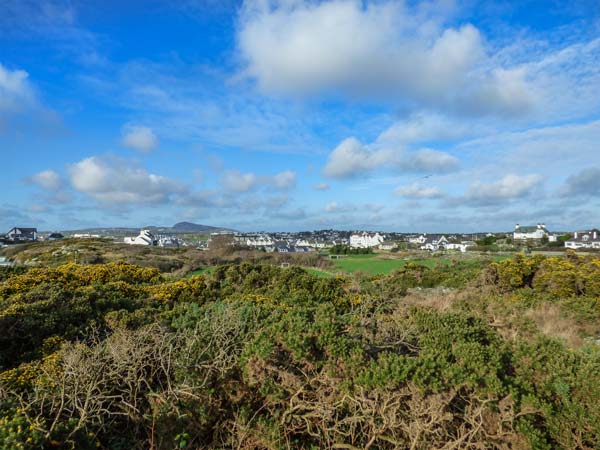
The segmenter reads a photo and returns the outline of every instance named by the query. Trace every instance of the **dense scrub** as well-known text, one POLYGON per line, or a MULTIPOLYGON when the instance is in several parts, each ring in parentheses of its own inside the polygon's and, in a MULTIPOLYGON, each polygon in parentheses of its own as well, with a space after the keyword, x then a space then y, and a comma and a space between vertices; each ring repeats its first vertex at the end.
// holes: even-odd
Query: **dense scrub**
POLYGON ((163 278, 157 270, 127 264, 67 265, 58 268, 2 271, 0 290, 0 449, 74 448, 139 449, 208 448, 272 449, 521 448, 600 448, 600 352, 596 343, 571 348, 563 341, 531 328, 508 337, 487 314, 495 303, 511 308, 546 300, 595 315, 600 266, 597 259, 571 256, 567 259, 519 258, 482 267, 464 262, 429 269, 412 263, 389 276, 317 278, 297 267, 281 269, 265 264, 245 263, 220 266, 213 273, 175 280, 163 278), (453 287, 450 306, 441 308, 409 293, 415 288, 434 290, 453 287))

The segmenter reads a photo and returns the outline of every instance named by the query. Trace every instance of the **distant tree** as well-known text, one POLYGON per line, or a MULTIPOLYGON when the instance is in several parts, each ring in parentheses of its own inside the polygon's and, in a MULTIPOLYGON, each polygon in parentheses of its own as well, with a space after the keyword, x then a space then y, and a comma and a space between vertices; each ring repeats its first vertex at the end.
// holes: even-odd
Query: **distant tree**
POLYGON ((492 235, 493 236, 487 236, 484 238, 477 241, 476 241, 479 246, 488 246, 492 245, 497 241, 497 237, 492 235))

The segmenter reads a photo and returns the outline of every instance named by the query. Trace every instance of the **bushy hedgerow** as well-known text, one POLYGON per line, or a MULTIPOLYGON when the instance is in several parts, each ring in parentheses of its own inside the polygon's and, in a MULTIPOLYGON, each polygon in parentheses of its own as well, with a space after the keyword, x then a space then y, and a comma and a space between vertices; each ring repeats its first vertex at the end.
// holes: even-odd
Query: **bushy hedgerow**
MULTIPOLYGON (((44 282, 34 287, 27 278, 5 280, 0 287, 14 290, 0 302, 0 318, 11 339, 0 336, 0 352, 6 364, 0 375, 0 449, 102 448, 109 449, 238 448, 242 449, 319 448, 425 449, 434 448, 600 448, 600 353, 595 345, 570 350, 562 342, 535 334, 530 340, 507 339, 483 318, 475 317, 469 309, 442 312, 422 306, 404 306, 402 297, 409 287, 464 286, 478 267, 462 265, 430 269, 410 263, 390 276, 320 279, 298 268, 283 269, 263 264, 242 263, 219 267, 211 274, 169 281, 130 266, 99 268, 94 277, 80 266, 29 275, 44 282)), ((551 259, 525 258, 488 268, 482 278, 511 293, 526 292, 532 296, 576 286, 573 291, 559 291, 572 301, 583 292, 586 300, 594 289, 595 261, 570 259, 577 277, 551 259)), ((580 314, 590 314, 596 303, 586 302, 580 314)))

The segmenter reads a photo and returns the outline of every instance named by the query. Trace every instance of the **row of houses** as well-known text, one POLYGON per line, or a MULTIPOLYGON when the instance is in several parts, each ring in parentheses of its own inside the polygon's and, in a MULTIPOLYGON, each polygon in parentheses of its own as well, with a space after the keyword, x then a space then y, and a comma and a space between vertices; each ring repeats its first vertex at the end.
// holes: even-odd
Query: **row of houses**
POLYGON ((458 240, 455 235, 450 238, 444 235, 436 234, 423 234, 409 239, 409 243, 418 246, 422 250, 427 250, 433 252, 441 250, 454 250, 462 252, 466 252, 468 248, 477 245, 473 240, 458 240))
MULTIPOLYGON (((534 226, 521 226, 517 224, 513 233, 513 237, 516 242, 540 241, 546 238, 548 242, 555 242, 559 239, 559 234, 550 232, 544 223, 540 223, 534 226)), ((564 241, 564 247, 571 249, 600 249, 600 231, 596 229, 589 230, 575 231, 572 237, 564 241)))
POLYGON ((329 240, 314 237, 310 238, 304 236, 300 233, 296 234, 290 233, 235 233, 230 235, 232 236, 233 244, 242 247, 261 249, 268 251, 293 252, 295 251, 300 252, 324 249, 339 244, 347 245, 348 240, 340 238, 329 240))

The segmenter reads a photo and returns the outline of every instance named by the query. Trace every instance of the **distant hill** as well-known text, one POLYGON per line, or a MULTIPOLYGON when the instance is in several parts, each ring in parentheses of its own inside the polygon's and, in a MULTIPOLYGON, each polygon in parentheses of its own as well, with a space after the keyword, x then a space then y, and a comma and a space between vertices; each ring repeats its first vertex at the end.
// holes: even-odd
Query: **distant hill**
POLYGON ((179 222, 171 227, 172 232, 184 233, 207 232, 213 232, 221 230, 224 230, 224 228, 210 226, 192 223, 190 222, 179 222))
POLYGON ((77 233, 83 233, 118 236, 129 235, 135 235, 142 229, 148 229, 157 234, 173 234, 196 233, 207 233, 221 231, 235 231, 222 227, 217 227, 187 222, 179 222, 171 227, 155 226, 149 225, 141 227, 101 227, 77 230, 65 230, 64 232, 70 235, 77 233))

